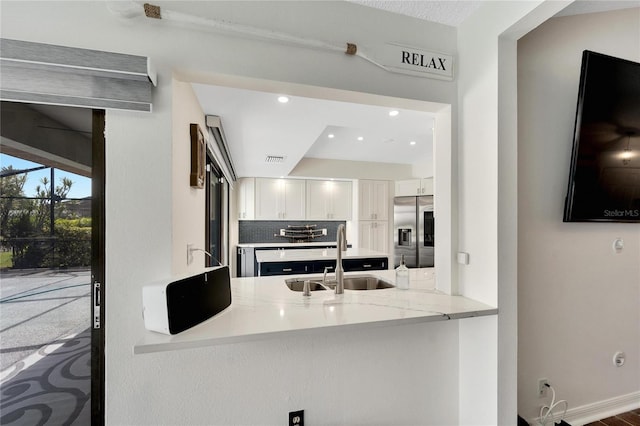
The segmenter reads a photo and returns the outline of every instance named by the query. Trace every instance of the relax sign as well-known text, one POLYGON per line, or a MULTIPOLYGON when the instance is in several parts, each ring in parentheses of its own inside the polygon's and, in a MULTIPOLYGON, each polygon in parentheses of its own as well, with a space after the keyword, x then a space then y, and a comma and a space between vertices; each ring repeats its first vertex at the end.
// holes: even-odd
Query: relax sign
POLYGON ((423 77, 440 79, 453 80, 453 57, 450 55, 436 53, 424 50, 392 43, 388 43, 376 49, 381 64, 390 71, 423 77))

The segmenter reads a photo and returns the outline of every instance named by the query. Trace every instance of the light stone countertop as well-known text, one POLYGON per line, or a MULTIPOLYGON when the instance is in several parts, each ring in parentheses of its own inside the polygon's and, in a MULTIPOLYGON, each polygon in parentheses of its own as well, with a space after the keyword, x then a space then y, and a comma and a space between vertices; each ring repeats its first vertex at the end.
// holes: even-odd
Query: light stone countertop
POLYGON ((237 244, 237 247, 244 248, 291 248, 293 249, 301 247, 336 247, 336 241, 317 242, 299 242, 295 243, 285 242, 259 243, 241 243, 237 244))
MULTIPOLYGON (((184 332, 170 336, 146 330, 140 341, 134 347, 134 354, 140 354, 194 348, 302 334, 327 332, 337 327, 350 329, 409 324, 424 322, 452 320, 497 314, 497 308, 460 296, 450 296, 434 290, 434 268, 411 269, 411 287, 408 291, 395 288, 363 291, 345 290, 343 295, 337 295, 331 290, 312 292, 311 297, 303 297, 302 292, 291 291, 285 284, 285 278, 302 277, 309 280, 322 279, 321 275, 305 275, 235 278, 231 280, 232 304, 227 309, 210 319, 184 332)), ((367 273, 395 283, 395 270, 373 271, 367 273)), ((345 277, 352 275, 363 275, 359 272, 345 273, 345 277)))
MULTIPOLYGON (((336 260, 337 253, 337 249, 290 249, 285 250, 256 250, 255 255, 258 263, 281 262, 306 261, 325 260, 336 260)), ((342 259, 373 258, 388 258, 389 254, 368 249, 358 248, 348 248, 342 255, 342 259)))

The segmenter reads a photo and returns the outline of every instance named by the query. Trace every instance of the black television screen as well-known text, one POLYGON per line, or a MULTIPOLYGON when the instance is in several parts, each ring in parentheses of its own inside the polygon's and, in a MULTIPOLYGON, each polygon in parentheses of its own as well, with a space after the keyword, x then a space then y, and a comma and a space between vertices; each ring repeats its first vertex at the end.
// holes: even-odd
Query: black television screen
POLYGON ((583 52, 568 189, 565 201, 564 222, 600 221, 640 222, 640 63, 588 51, 583 52))

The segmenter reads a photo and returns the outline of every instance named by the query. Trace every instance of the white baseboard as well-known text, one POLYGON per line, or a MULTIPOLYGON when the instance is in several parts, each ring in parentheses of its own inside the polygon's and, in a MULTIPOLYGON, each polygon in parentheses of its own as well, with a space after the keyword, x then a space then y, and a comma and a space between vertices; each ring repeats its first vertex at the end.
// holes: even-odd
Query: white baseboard
MULTIPOLYGON (((640 391, 597 402, 585 405, 567 410, 564 420, 572 426, 583 426, 588 423, 629 411, 640 408, 640 391)), ((560 421, 561 409, 560 412, 554 416, 553 421, 560 421)), ((531 424, 534 425, 539 425, 539 418, 535 418, 531 424)))

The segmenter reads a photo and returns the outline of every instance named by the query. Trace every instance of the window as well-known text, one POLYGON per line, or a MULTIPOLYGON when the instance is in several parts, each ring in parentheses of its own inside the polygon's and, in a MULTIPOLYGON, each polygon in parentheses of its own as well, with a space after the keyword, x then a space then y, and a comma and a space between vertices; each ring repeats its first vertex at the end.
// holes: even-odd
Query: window
POLYGON ((220 169, 211 155, 207 155, 206 201, 206 222, 205 226, 206 240, 206 250, 210 253, 211 257, 207 257, 206 266, 214 266, 228 264, 228 192, 228 184, 224 178, 220 169))

